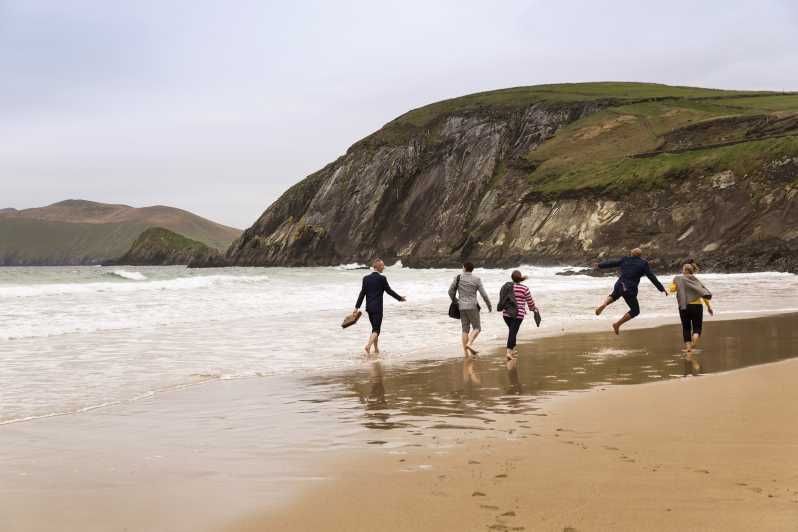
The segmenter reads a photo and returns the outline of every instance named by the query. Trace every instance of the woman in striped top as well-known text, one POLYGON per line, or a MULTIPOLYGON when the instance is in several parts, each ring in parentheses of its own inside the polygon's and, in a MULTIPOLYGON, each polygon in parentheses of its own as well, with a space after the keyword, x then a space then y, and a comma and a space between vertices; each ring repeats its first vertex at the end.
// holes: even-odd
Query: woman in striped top
POLYGON ((512 298, 515 302, 515 305, 504 305, 503 316, 504 320, 508 327, 509 331, 506 347, 507 351, 506 357, 508 362, 513 361, 517 356, 516 342, 517 334, 524 318, 528 310, 534 312, 537 308, 529 290, 522 282, 527 278, 522 275, 520 271, 516 270, 511 273, 512 283, 506 283, 512 287, 512 298))

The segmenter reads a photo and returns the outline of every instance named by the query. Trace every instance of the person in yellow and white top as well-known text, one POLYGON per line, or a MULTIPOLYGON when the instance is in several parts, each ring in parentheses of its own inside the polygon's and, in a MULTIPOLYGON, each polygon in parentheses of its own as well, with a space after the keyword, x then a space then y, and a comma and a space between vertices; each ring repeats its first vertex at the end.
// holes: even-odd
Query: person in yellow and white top
POLYGON ((710 315, 715 315, 710 303, 712 294, 695 275, 696 269, 695 265, 687 263, 683 266, 682 275, 676 275, 668 288, 669 292, 676 294, 683 334, 684 347, 683 351, 686 355, 685 374, 689 371, 694 375, 701 369, 698 362, 693 356, 693 350, 698 344, 703 328, 703 308, 705 304, 710 315), (688 368, 688 361, 692 367, 688 368))

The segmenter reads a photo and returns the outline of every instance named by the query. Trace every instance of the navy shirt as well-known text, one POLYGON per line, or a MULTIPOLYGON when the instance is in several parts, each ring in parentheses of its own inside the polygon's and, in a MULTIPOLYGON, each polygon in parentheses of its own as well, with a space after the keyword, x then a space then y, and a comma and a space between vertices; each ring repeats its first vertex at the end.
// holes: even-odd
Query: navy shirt
POLYGON ((364 298, 366 299, 366 310, 369 312, 382 312, 383 308, 383 293, 387 293, 396 299, 401 301, 402 297, 392 290, 389 285, 386 277, 377 272, 373 272, 363 278, 362 287, 356 303, 355 308, 360 308, 364 298))
POLYGON ((609 268, 620 267, 620 275, 617 283, 621 285, 622 292, 629 295, 637 295, 639 282, 642 276, 646 276, 659 291, 666 292, 663 286, 651 270, 647 261, 639 257, 633 256, 628 256, 617 260, 610 260, 602 262, 597 266, 600 268, 609 268))

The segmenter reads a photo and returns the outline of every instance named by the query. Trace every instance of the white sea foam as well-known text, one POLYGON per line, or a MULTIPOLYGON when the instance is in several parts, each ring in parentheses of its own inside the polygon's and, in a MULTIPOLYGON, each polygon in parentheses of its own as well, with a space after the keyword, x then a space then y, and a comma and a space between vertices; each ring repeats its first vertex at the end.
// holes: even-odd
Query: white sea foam
MULTIPOLYGON (((95 268, 0 268, 0 361, 0 422, 65 412, 131 399, 166 387, 188 385, 201 381, 287 373, 336 371, 360 364, 359 354, 368 331, 367 319, 344 331, 340 327, 341 318, 352 309, 366 271, 353 269, 360 266, 352 264, 329 268, 241 268, 194 270, 178 267, 139 267, 134 270, 95 268)), ((401 304, 386 296, 381 346, 386 357, 395 362, 460 356, 459 323, 447 317, 448 287, 459 269, 409 269, 397 264, 385 270, 393 289, 408 299, 401 304)), ((560 268, 522 267, 533 296, 544 312, 541 329, 525 323, 519 336, 523 340, 564 331, 605 329, 625 308, 622 301, 610 306, 600 318, 593 315, 593 308, 610 290, 615 279, 556 275, 560 268)), ((764 273, 727 275, 703 274, 720 316, 741 313, 788 311, 797 307, 798 277, 790 274, 764 273)), ((674 297, 664 298, 643 279, 640 296, 643 315, 636 323, 659 316, 677 322, 674 297)), ((498 313, 483 314, 483 333, 479 339, 485 348, 502 343, 507 330, 498 313)), ((477 269, 495 305, 500 286, 508 279, 511 269, 477 269)), ((596 358, 619 356, 623 353, 594 353, 596 358)))
POLYGON ((126 293, 159 290, 186 290, 199 289, 234 284, 248 284, 266 282, 270 278, 265 275, 244 276, 218 275, 196 276, 163 280, 149 280, 142 274, 138 272, 109 272, 117 277, 139 281, 135 283, 103 282, 71 283, 17 284, 0 285, 0 301, 4 298, 37 297, 45 296, 109 292, 126 293))
POLYGON ((336 267, 336 269, 345 271, 350 270, 363 270, 368 268, 368 266, 364 264, 356 263, 349 263, 347 264, 342 264, 336 267))
POLYGON ((147 279, 142 273, 133 271, 133 272, 128 271, 124 270, 115 270, 108 273, 111 275, 116 276, 125 279, 137 281, 143 281, 147 279))

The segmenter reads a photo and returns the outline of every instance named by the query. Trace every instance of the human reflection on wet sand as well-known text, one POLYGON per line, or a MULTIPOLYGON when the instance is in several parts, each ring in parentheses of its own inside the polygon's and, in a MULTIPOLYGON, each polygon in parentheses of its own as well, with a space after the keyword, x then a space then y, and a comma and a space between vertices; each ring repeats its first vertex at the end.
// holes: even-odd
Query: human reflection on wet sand
MULTIPOLYGON (((674 339, 678 331, 674 325, 660 328, 628 331, 620 337, 604 333, 589 333, 547 338, 521 345, 517 359, 508 362, 500 352, 472 357, 443 360, 437 359, 407 363, 396 361, 368 360, 361 371, 316 379, 316 383, 342 385, 339 408, 331 413, 341 421, 358 423, 371 428, 403 428, 411 431, 421 426, 444 428, 463 427, 489 429, 495 418, 494 414, 513 413, 541 415, 542 399, 553 394, 605 386, 652 382, 664 379, 682 377, 684 368, 692 373, 692 361, 686 361, 674 339), (346 403, 353 395, 366 405, 367 419, 363 420, 363 408, 349 409, 346 403)), ((751 319, 741 322, 713 322, 702 349, 694 354, 702 374, 728 370, 798 356, 798 327, 794 327, 796 316, 788 315, 751 319)))
POLYGON ((377 409, 386 406, 384 378, 384 370, 383 363, 378 354, 373 354, 364 360, 369 369, 369 389, 368 394, 360 394, 360 400, 369 408, 377 409))
POLYGON ((519 376, 518 367, 518 358, 516 357, 506 362, 507 373, 509 384, 507 391, 507 395, 519 395, 523 394, 523 387, 519 376))
POLYGON ((479 386, 481 383, 480 379, 477 373, 477 360, 475 356, 469 354, 464 357, 463 366, 463 382, 464 390, 469 391, 473 391, 474 388, 479 386))
POLYGON ((692 351, 688 352, 684 355, 684 372, 683 376, 687 376, 689 375, 696 376, 700 374, 701 370, 701 365, 698 359, 698 354, 696 349, 692 351))

